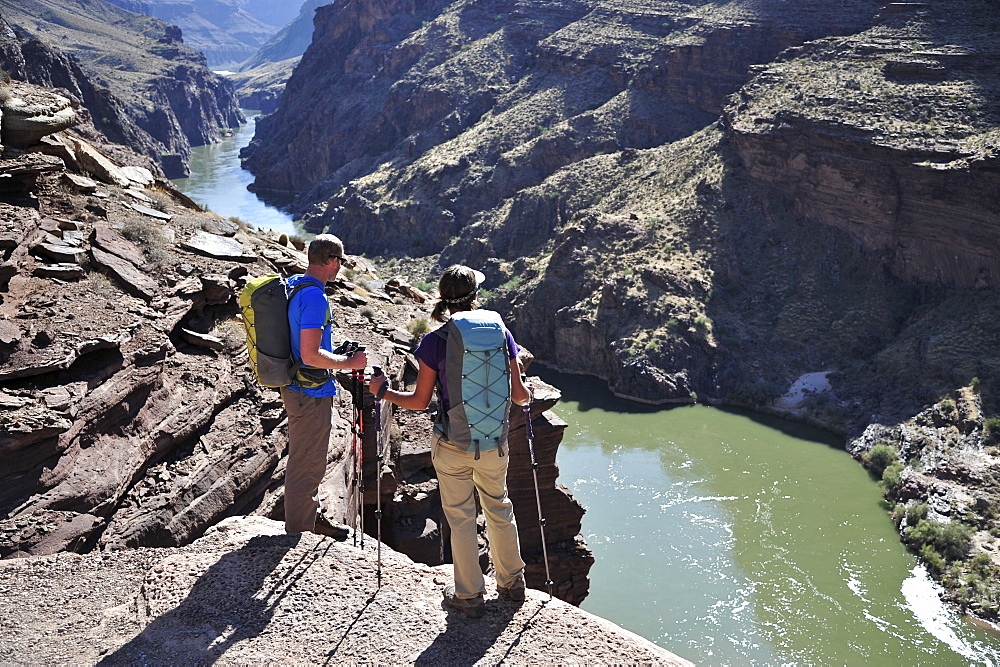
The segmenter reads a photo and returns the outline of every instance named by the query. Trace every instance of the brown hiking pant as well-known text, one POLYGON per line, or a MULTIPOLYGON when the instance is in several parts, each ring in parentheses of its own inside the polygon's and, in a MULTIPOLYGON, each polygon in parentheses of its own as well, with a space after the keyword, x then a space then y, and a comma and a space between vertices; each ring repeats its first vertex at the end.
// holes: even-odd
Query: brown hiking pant
POLYGON ((289 444, 284 489, 285 526, 287 534, 313 531, 319 506, 318 487, 326 472, 327 457, 333 411, 333 397, 314 398, 302 392, 282 387, 280 392, 288 417, 288 430, 289 444))
POLYGON ((477 510, 473 490, 477 489, 486 520, 491 559, 496 573, 497 585, 509 588, 517 578, 523 574, 524 563, 520 555, 517 529, 512 504, 507 494, 506 481, 509 456, 499 456, 497 450, 484 451, 476 461, 474 452, 460 451, 435 432, 432 438, 432 461, 437 474, 442 507, 451 529, 451 540, 456 596, 460 598, 473 598, 485 592, 485 583, 478 556, 477 523, 477 510))

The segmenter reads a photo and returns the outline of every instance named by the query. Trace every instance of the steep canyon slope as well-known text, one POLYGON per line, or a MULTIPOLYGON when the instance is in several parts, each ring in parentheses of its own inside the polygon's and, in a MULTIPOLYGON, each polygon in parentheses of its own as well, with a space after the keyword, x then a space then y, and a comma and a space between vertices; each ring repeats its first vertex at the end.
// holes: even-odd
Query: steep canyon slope
MULTIPOLYGON (((976 551, 994 570, 1000 563, 995 543, 1000 496, 987 483, 1000 463, 993 441, 1000 404, 998 352, 1000 179, 1000 5, 994 0, 940 0, 924 3, 768 1, 716 3, 355 0, 319 9, 314 40, 287 86, 280 109, 258 123, 259 133, 244 155, 259 192, 292 198, 311 231, 330 229, 371 254, 424 256, 428 265, 460 261, 481 266, 499 288, 494 301, 540 358, 562 370, 599 376, 617 393, 651 403, 705 400, 791 412, 844 434, 859 458, 880 444, 894 452, 898 463, 927 477, 900 499, 911 506, 936 494, 934 480, 961 477, 975 490, 935 504, 930 520, 970 526, 976 547, 954 557, 950 587, 963 587, 976 551), (832 387, 793 402, 777 401, 801 375, 824 372, 832 387), (910 420, 931 423, 922 447, 904 446, 910 420), (971 474, 960 464, 966 451, 978 451, 971 474), (875 426, 889 428, 881 440, 871 435, 875 426), (950 413, 941 404, 971 406, 950 413)), ((1000 603, 996 589, 976 592, 979 613, 996 616, 1000 603)))
POLYGON ((243 122, 231 83, 209 71, 203 55, 184 44, 180 30, 160 20, 132 13, 102 0, 4 0, 0 2, 0 67, 14 78, 39 85, 64 88, 92 118, 94 129, 104 141, 125 145, 148 158, 149 167, 172 178, 186 175, 191 146, 215 142, 222 132, 243 122))

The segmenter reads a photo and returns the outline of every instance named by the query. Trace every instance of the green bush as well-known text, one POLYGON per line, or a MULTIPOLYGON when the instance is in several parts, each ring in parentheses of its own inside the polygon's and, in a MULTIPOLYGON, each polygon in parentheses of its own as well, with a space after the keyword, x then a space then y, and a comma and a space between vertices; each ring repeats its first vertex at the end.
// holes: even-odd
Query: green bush
POLYGON ((983 423, 983 429, 986 434, 991 437, 1000 437, 1000 417, 994 416, 985 419, 983 423))
POLYGON ((877 443, 867 452, 862 457, 862 461, 866 468, 873 472, 877 477, 881 478, 888 466, 892 463, 898 461, 899 452, 897 448, 885 443, 877 443))
POLYGON ((942 573, 946 568, 946 562, 930 544, 926 544, 919 548, 920 556, 931 570, 936 573, 942 573))
POLYGON ((882 473, 881 484, 886 493, 891 496, 895 496, 899 489, 901 484, 901 473, 905 466, 900 461, 894 461, 887 466, 882 473))
POLYGON ((968 554, 971 545, 972 527, 958 521, 952 521, 946 524, 928 519, 922 519, 914 526, 907 527, 904 534, 904 540, 912 547, 924 555, 924 547, 930 547, 945 560, 949 562, 964 559, 968 554))
POLYGON ((416 338, 422 337, 425 334, 430 330, 430 326, 426 317, 420 317, 410 321, 407 327, 410 333, 416 338))
POLYGON ((915 503, 915 504, 908 506, 905 511, 905 516, 908 526, 915 526, 922 520, 926 519, 928 512, 928 507, 927 503, 915 503))

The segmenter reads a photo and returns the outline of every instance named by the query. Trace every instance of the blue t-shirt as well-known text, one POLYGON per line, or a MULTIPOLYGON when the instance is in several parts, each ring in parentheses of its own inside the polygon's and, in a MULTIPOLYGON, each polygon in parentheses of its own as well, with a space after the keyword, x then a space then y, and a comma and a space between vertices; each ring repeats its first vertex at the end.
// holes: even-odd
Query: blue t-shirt
MULTIPOLYGON (((312 285, 302 289, 291 298, 288 311, 290 328, 292 353, 295 359, 301 359, 300 333, 302 329, 323 329, 321 348, 332 352, 332 320, 329 316, 330 308, 324 288, 318 280, 300 274, 290 277, 287 284, 289 292, 303 280, 312 285)), ((304 388, 293 385, 287 387, 314 397, 325 397, 338 395, 336 380, 332 377, 323 384, 314 388, 304 388)))
MULTIPOLYGON (((444 382, 446 367, 447 340, 433 332, 425 334, 414 353, 415 356, 437 372, 441 388, 443 406, 439 409, 446 413, 450 408, 450 401, 447 387, 444 382)), ((516 358, 520 348, 509 330, 504 328, 509 353, 511 358, 516 358)))

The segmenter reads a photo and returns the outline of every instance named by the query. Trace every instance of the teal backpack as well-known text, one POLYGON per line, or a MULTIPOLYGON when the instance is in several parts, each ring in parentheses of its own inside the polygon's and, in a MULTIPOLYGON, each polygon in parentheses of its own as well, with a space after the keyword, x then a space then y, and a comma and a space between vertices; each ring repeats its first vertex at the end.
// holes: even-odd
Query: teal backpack
POLYGON ((447 383, 451 405, 447 414, 439 411, 436 426, 449 441, 468 451, 474 451, 478 460, 481 451, 497 449, 503 457, 509 428, 510 396, 510 357, 504 324, 499 314, 488 310, 473 310, 453 314, 445 325, 434 332, 446 340, 445 378, 438 379, 447 383))

